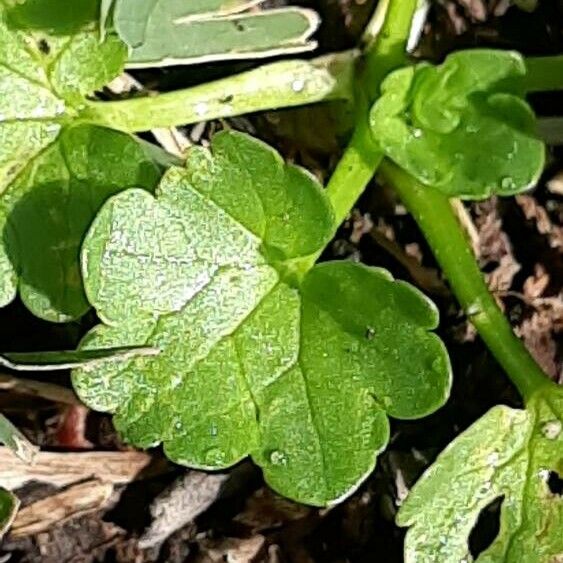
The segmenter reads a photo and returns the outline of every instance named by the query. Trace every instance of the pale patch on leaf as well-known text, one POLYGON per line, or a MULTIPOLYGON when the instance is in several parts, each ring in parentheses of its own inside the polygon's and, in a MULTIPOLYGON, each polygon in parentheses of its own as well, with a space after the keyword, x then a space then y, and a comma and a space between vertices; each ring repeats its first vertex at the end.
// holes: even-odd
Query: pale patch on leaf
POLYGON ((128 190, 111 198, 103 207, 85 239, 82 256, 86 292, 103 323, 85 337, 82 348, 148 345, 162 350, 156 358, 140 358, 88 372, 77 370, 72 377, 78 394, 94 409, 115 413, 114 423, 128 441, 144 448, 162 443, 168 456, 179 463, 203 469, 223 469, 250 455, 262 468, 268 482, 279 492, 302 502, 318 505, 333 504, 353 492, 370 471, 389 437, 388 416, 413 419, 435 411, 448 397, 451 376, 449 362, 443 344, 431 331, 438 323, 437 309, 421 293, 406 283, 396 281, 385 271, 347 262, 322 264, 312 269, 299 284, 294 278, 292 264, 324 247, 333 232, 333 212, 322 190, 313 177, 301 169, 284 163, 275 150, 241 133, 224 132, 213 137, 211 151, 196 147, 189 152, 186 169, 172 168, 165 175, 154 196, 142 190, 128 190))
POLYGON ((262 2, 259 0, 200 0, 192 3, 181 0, 115 0, 114 25, 119 35, 130 47, 128 66, 133 67, 160 66, 206 62, 220 60, 259 58, 313 50, 317 46, 310 38, 320 23, 316 13, 307 9, 289 7, 248 13, 243 11, 262 2))
POLYGON ((447 57, 441 66, 432 66, 425 63, 395 71, 384 80, 382 87, 382 95, 372 109, 370 119, 373 135, 387 156, 424 184, 435 187, 448 195, 468 199, 481 199, 494 195, 509 195, 521 192, 534 186, 543 170, 545 155, 544 145, 536 136, 536 121, 532 111, 524 99, 523 78, 527 69, 522 57, 515 52, 477 49, 457 52, 447 57))
POLYGON ((563 390, 554 387, 542 390, 530 401, 527 410, 517 410, 502 406, 493 408, 451 443, 415 485, 398 513, 398 525, 410 527, 406 536, 405 563, 422 563, 440 561, 472 561, 468 544, 469 535, 483 509, 496 499, 502 499, 500 514, 500 530, 495 540, 476 560, 480 563, 496 563, 500 561, 508 563, 553 563, 563 552, 563 498, 560 492, 551 490, 550 483, 563 475, 563 390))

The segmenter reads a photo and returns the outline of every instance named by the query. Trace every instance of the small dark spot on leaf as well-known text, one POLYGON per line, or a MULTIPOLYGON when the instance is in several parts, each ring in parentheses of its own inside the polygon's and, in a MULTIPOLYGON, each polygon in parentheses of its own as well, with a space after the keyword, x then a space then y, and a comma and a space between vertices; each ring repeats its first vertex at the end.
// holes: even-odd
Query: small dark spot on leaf
POLYGON ((244 32, 246 29, 246 28, 240 21, 236 20, 235 19, 234 24, 236 29, 240 32, 244 32))
POLYGON ((51 49, 49 43, 44 39, 40 39, 37 43, 39 51, 47 56, 49 54, 51 49))
POLYGON ((225 104, 229 103, 233 101, 234 97, 233 95, 227 95, 219 99, 219 101, 221 104, 225 104))
POLYGON ((552 493, 563 497, 563 479, 558 473, 554 471, 550 471, 549 476, 547 482, 549 488, 552 493))

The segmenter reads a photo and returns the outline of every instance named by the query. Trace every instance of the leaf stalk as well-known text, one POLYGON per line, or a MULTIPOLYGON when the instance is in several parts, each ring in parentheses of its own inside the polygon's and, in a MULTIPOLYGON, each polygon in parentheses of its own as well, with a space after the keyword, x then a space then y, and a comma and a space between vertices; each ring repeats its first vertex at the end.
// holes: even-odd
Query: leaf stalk
MULTIPOLYGON (((380 84, 388 73, 407 62, 406 47, 410 33, 413 17, 417 7, 417 0, 389 0, 386 4, 385 18, 378 35, 366 44, 363 60, 363 67, 359 72, 356 100, 356 126, 351 139, 329 181, 326 191, 334 210, 335 218, 335 231, 346 218, 356 202, 366 188, 384 158, 383 153, 375 143, 370 132, 368 118, 369 108, 379 94, 380 84)), ((302 259, 296 268, 302 277, 317 261, 321 252, 302 259)), ((376 10, 372 19, 378 21, 381 17, 381 12, 376 10)), ((368 29, 377 26, 368 23, 368 29)))
POLYGON ((397 166, 386 160, 379 169, 383 177, 395 190, 408 210, 415 218, 464 311, 479 333, 481 337, 527 403, 540 390, 553 384, 545 375, 521 341, 514 333, 511 326, 487 286, 477 263, 470 244, 448 198, 436 189, 423 185, 397 166))
POLYGON ((88 103, 80 116, 87 122, 127 132, 140 132, 152 129, 179 126, 262 111, 293 107, 319 102, 338 101, 351 101, 353 97, 353 85, 354 69, 358 53, 354 50, 318 57, 310 61, 298 60, 276 62, 243 73, 178 91, 108 102, 94 101, 88 103))

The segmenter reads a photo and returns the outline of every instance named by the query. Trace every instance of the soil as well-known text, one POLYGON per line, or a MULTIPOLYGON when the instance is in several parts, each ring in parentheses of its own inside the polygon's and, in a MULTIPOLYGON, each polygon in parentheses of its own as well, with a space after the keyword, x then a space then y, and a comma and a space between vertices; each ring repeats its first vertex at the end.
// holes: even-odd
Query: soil
MULTIPOLYGON (((441 311, 440 335, 449 349, 455 375, 454 389, 448 404, 434 415, 417 422, 393 422, 391 442, 372 475, 352 497, 334 508, 321 510, 304 507, 278 497, 264 485, 259 471, 246 461, 226 474, 204 474, 168 464, 159 450, 150 451, 144 468, 131 482, 115 483, 108 498, 98 496, 104 491, 87 465, 77 481, 60 490, 47 482, 26 484, 17 492, 24 508, 33 506, 51 515, 66 497, 86 484, 92 503, 65 508, 66 523, 52 523, 7 535, 0 550, 0 561, 52 563, 101 561, 132 562, 357 562, 370 561, 401 562, 404 531, 393 524, 398 504, 414 481, 441 450, 454 437, 497 402, 519 406, 519 397, 458 307, 415 224, 388 188, 373 182, 323 258, 351 258, 389 269, 395 277, 413 282, 434 299, 441 311)), ((561 333, 563 329, 563 149, 551 147, 546 171, 537 188, 524 196, 465 205, 465 220, 482 268, 514 328, 549 375, 563 384, 561 333)), ((437 61, 452 50, 463 47, 490 46, 516 49, 526 54, 547 54, 563 52, 563 1, 543 0, 532 15, 501 2, 440 0, 433 5, 417 54, 437 61)), ((57 452, 128 451, 114 431, 109 418, 76 405, 49 400, 4 387, 0 395, 0 408, 42 449, 57 452)), ((333 109, 317 108, 270 113, 234 120, 229 125, 250 131, 274 144, 285 156, 307 167, 326 180, 346 139, 346 129, 335 125, 333 109)), ((0 339, 5 350, 72 348, 95 321, 93 313, 71 325, 57 326, 33 318, 18 301, 0 312, 0 339)), ((322 52, 353 47, 376 2, 369 0, 302 0, 296 3, 318 9, 324 18, 318 35, 322 52)), ((187 70, 182 68, 137 73, 138 80, 154 89, 163 91, 206 80, 247 66, 226 64, 187 70)), ((498 531, 498 505, 484 511, 470 538, 474 556, 488 546, 498 531)), ((561 94, 533 96, 532 104, 540 117, 561 114, 561 94)), ((184 130, 188 137, 204 139, 222 123, 184 130)), ((48 381, 70 389, 68 374, 52 376, 48 381)), ((271 6, 289 3, 272 0, 271 6)))

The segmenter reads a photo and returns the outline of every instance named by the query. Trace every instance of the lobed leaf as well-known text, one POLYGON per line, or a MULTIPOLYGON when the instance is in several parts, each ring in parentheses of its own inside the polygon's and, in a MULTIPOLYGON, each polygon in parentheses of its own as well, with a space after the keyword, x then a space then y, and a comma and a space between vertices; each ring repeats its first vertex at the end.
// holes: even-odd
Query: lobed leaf
POLYGON ((468 199, 480 199, 495 195, 509 195, 521 192, 535 185, 543 169, 545 154, 544 144, 536 138, 536 124, 534 114, 523 98, 523 78, 527 69, 521 56, 513 52, 481 49, 457 52, 447 57, 442 65, 434 66, 424 63, 393 72, 383 83, 381 97, 372 108, 370 119, 373 135, 387 156, 424 184, 436 187, 448 195, 468 199))
POLYGON ((310 10, 289 7, 252 13, 240 13, 264 0, 200 0, 187 2, 183 0, 114 0, 113 22, 118 34, 130 46, 129 67, 160 66, 245 58, 255 58, 313 50, 317 44, 309 39, 319 25, 318 16, 310 10))
MULTIPOLYGON (((53 321, 67 321, 81 316, 90 307, 84 296, 78 262, 79 248, 85 231, 104 199, 122 189, 133 186, 153 188, 161 173, 143 146, 132 137, 106 129, 80 124, 76 117, 80 113, 86 95, 101 87, 120 72, 126 56, 125 47, 117 38, 109 36, 102 41, 95 30, 58 36, 14 29, 10 26, 5 5, 0 3, 0 274, 0 305, 7 305, 15 296, 18 286, 24 303, 37 316, 53 321)), ((23 7, 35 5, 28 2, 23 7)))
POLYGON ((92 408, 115 413, 114 423, 127 440, 143 448, 162 443, 169 458, 192 467, 220 470, 249 455, 261 466, 268 482, 281 493, 300 501, 317 505, 330 504, 351 493, 373 468, 377 453, 383 449, 389 437, 388 416, 411 419, 433 412, 446 400, 450 385, 450 366, 443 344, 431 331, 438 323, 437 309, 411 285, 393 280, 387 272, 347 262, 322 264, 312 269, 298 285, 288 274, 291 262, 320 250, 332 236, 333 212, 318 183, 303 170, 283 163, 278 154, 260 142, 240 133, 224 132, 213 137, 211 150, 195 148, 189 152, 186 169, 172 168, 165 175, 154 196, 143 190, 128 190, 109 199, 95 219, 83 245, 82 264, 87 295, 103 322, 84 338, 82 349, 148 345, 162 350, 156 358, 137 358, 127 363, 106 363, 99 371, 74 371, 73 382, 78 393, 92 408))
POLYGON ((406 536, 405 561, 421 563, 440 561, 472 561, 467 541, 481 511, 496 499, 501 499, 500 530, 495 540, 476 560, 480 563, 495 563, 501 561, 508 563, 554 563, 563 556, 563 499, 560 492, 550 489, 550 482, 560 480, 563 473, 563 389, 548 389, 539 393, 529 404, 527 410, 517 410, 501 406, 492 409, 450 444, 415 485, 398 513, 398 525, 410 527, 406 536))

